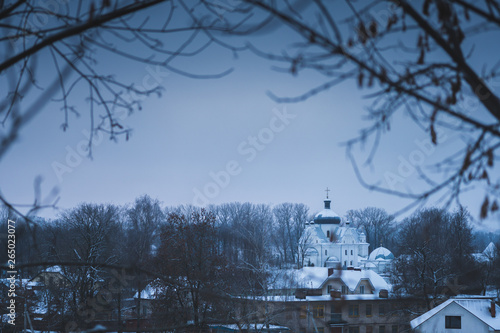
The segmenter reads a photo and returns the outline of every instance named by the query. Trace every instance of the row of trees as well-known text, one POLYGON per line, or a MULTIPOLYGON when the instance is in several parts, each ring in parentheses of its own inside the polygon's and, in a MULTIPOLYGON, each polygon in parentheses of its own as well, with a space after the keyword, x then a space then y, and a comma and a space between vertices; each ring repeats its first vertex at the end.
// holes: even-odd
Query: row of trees
MULTIPOLYGON (((399 224, 396 245, 397 256, 393 264, 391 275, 395 293, 402 295, 414 295, 423 297, 429 309, 433 307, 433 301, 446 295, 467 294, 484 294, 489 286, 493 286, 500 291, 500 255, 494 252, 487 254, 477 253, 479 249, 474 249, 474 235, 469 214, 465 209, 461 208, 453 212, 449 212, 435 208, 421 211, 405 219, 399 224)), ((485 249, 481 247, 480 252, 485 249)))
MULTIPOLYGON (((33 278, 41 269, 40 264, 61 263, 61 270, 66 279, 64 288, 59 286, 45 294, 54 325, 71 320, 82 326, 92 317, 88 312, 102 295, 102 290, 113 290, 107 297, 106 303, 108 316, 121 322, 122 309, 126 307, 124 301, 151 283, 161 301, 157 308, 157 320, 170 327, 192 320, 197 326, 207 321, 220 320, 233 321, 237 316, 229 301, 236 295, 265 295, 274 268, 301 267, 298 262, 299 240, 305 227, 305 222, 311 219, 306 205, 285 203, 274 206, 245 203, 231 203, 200 209, 192 206, 162 207, 159 201, 144 195, 136 199, 133 205, 126 207, 104 204, 82 204, 61 214, 58 219, 51 221, 38 220, 30 229, 26 224, 18 224, 17 234, 18 262, 29 266, 20 271, 23 278, 33 278), (111 282, 120 275, 118 288, 111 282)), ((396 256, 392 278, 396 293, 424 296, 430 306, 433 299, 444 293, 473 292, 484 292, 488 285, 500 285, 498 262, 478 262, 472 257, 474 236, 468 213, 463 209, 451 213, 438 209, 422 210, 398 223, 382 209, 367 208, 349 211, 347 215, 354 225, 365 232, 372 249, 382 244, 392 250, 396 256)), ((138 326, 143 315, 140 310, 136 312, 138 326)), ((17 218, 11 214, 1 221, 17 218)))

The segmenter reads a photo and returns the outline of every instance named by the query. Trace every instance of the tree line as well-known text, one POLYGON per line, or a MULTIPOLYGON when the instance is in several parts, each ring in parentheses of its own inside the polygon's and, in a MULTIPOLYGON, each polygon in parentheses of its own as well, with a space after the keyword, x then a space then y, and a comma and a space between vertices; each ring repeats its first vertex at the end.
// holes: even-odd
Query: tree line
MULTIPOLYGON (((138 303, 132 316, 137 319, 137 326, 147 317, 169 327, 177 327, 191 320, 198 327, 207 322, 220 321, 232 322, 243 319, 233 303, 238 296, 249 295, 259 296, 267 295, 274 272, 283 269, 300 268, 299 241, 308 221, 314 219, 306 205, 287 203, 275 205, 244 203, 229 203, 201 208, 183 205, 164 208, 158 200, 143 195, 127 206, 83 203, 62 213, 54 220, 36 219, 30 224, 19 223, 16 232, 17 250, 17 263, 26 265, 20 272, 20 278, 31 279, 43 270, 57 263, 65 279, 63 285, 46 284, 44 296, 50 322, 54 327, 68 321, 82 328, 91 320, 107 318, 122 322, 121 317, 130 305, 126 300, 147 290, 160 300, 152 314, 141 313, 141 297, 136 297, 138 303)), ((348 211, 346 219, 367 236, 371 251, 381 245, 390 249, 396 255, 390 276, 396 294, 424 297, 430 308, 434 300, 447 294, 470 293, 485 293, 488 287, 500 288, 500 273, 498 256, 478 261, 473 254, 484 250, 475 248, 475 235, 469 215, 465 209, 449 212, 434 208, 419 211, 399 222, 381 208, 369 208, 348 211)), ((18 218, 11 211, 4 209, 1 223, 18 218)), ((25 294, 26 307, 34 295, 25 294)), ((1 249, 5 249, 7 245, 2 237, 1 249)))

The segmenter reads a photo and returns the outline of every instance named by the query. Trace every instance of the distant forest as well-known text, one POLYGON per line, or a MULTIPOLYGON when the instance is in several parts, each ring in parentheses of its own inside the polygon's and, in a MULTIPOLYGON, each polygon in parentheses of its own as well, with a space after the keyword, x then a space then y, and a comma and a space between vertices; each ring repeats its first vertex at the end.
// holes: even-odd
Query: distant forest
MULTIPOLYGON (((17 262, 25 264, 58 261, 87 260, 107 262, 117 264, 139 264, 148 261, 154 252, 161 245, 161 234, 172 216, 183 216, 188 224, 195 213, 200 212, 202 208, 186 205, 163 207, 160 201, 145 195, 136 199, 134 203, 122 206, 107 204, 84 203, 63 212, 56 219, 32 218, 32 223, 26 223, 5 208, 0 211, 0 221, 2 230, 7 230, 7 218, 16 219, 17 262)), ((315 214, 306 205, 298 203, 284 203, 276 205, 235 202, 209 206, 203 210, 213 216, 216 233, 214 243, 232 265, 265 263, 274 267, 284 268, 297 266, 299 241, 307 222, 312 221, 315 214)), ((399 222, 381 208, 368 207, 364 209, 349 210, 343 220, 348 220, 367 235, 367 241, 370 245, 370 251, 382 245, 392 251, 396 257, 404 251, 400 243, 401 227, 409 218, 399 222)), ((500 231, 493 232, 473 229, 469 219, 469 225, 473 235, 468 246, 475 252, 481 252, 491 242, 496 243, 500 242, 500 231)), ((0 240, 0 260, 6 263, 7 243, 3 236, 0 240)), ((37 267, 25 270, 28 275, 36 273, 37 267)))

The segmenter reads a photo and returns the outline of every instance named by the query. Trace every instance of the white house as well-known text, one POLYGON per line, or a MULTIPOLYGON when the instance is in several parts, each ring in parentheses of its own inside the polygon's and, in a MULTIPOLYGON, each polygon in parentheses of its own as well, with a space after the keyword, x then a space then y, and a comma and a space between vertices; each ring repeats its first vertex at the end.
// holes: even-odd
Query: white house
POLYGON ((467 333, 477 333, 500 332, 500 317, 498 316, 500 309, 491 298, 480 296, 472 296, 468 297, 452 298, 411 321, 411 326, 415 332, 422 333, 432 332, 433 333, 449 332, 458 333, 462 332, 467 333))

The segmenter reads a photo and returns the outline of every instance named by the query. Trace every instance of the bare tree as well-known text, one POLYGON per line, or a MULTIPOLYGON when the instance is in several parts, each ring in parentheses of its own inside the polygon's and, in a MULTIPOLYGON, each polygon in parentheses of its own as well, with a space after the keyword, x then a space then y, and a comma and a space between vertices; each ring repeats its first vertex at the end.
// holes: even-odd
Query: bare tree
POLYGON ((386 211, 380 208, 370 207, 358 210, 349 210, 347 213, 348 217, 357 227, 362 228, 366 235, 368 244, 370 242, 370 251, 378 247, 383 245, 387 246, 393 226, 394 220, 393 216, 389 215, 386 211))
POLYGON ((119 239, 115 237, 118 233, 120 218, 119 211, 116 206, 108 205, 83 204, 65 213, 61 216, 61 221, 69 230, 70 239, 64 252, 61 256, 81 265, 77 265, 64 268, 63 271, 70 284, 71 297, 70 304, 72 312, 80 323, 83 319, 76 313, 87 306, 86 302, 95 296, 106 275, 106 270, 103 265, 116 263, 118 259, 117 246, 119 239))
POLYGON ((165 223, 165 217, 158 200, 154 200, 146 194, 136 199, 134 205, 127 210, 128 226, 128 244, 131 251, 130 261, 138 265, 148 261, 151 257, 153 253, 154 247, 158 245, 157 242, 161 225, 165 223))
POLYGON ((307 254, 308 250, 312 248, 312 230, 310 229, 305 229, 300 238, 298 244, 298 267, 299 269, 303 267, 306 260, 308 256, 307 254))
POLYGON ((177 322, 185 324, 187 320, 192 320, 196 327, 201 327, 211 316, 215 316, 219 297, 226 296, 228 286, 226 278, 229 273, 226 258, 217 251, 217 245, 215 223, 215 217, 210 211, 200 210, 192 215, 189 222, 185 215, 170 214, 167 218, 167 225, 163 227, 161 245, 154 261, 156 270, 164 276, 168 276, 171 280, 158 282, 165 296, 164 300, 172 302, 171 306, 179 308, 177 322))
POLYGON ((476 282, 477 276, 468 277, 469 272, 474 272, 471 258, 472 248, 472 232, 467 213, 462 209, 452 214, 440 209, 428 209, 416 213, 402 222, 400 226, 399 241, 401 255, 394 261, 392 278, 396 292, 402 291, 407 294, 419 296, 424 298, 429 309, 433 300, 442 295, 454 295, 464 292, 476 282))

